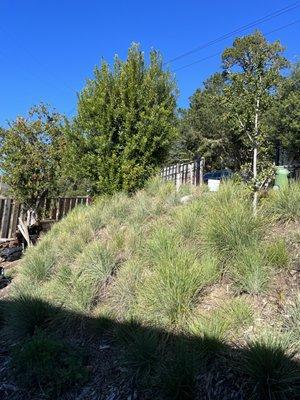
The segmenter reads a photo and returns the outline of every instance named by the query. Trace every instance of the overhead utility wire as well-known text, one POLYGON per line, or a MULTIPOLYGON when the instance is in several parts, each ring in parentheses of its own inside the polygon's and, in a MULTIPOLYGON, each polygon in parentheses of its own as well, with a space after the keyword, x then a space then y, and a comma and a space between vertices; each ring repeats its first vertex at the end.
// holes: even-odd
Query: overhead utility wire
POLYGON ((171 59, 163 64, 169 64, 176 61, 181 59, 210 46, 226 39, 240 32, 244 31, 257 25, 257 24, 266 22, 283 14, 293 10, 300 6, 300 1, 291 4, 290 5, 278 10, 258 19, 240 27, 232 31, 218 37, 191 50, 177 56, 171 59))
MULTIPOLYGON (((213 54, 185 65, 174 70, 172 71, 175 72, 176 72, 202 62, 217 56, 219 56, 223 53, 222 52, 218 52, 213 54)), ((264 34, 266 36, 281 30, 296 24, 299 23, 300 23, 300 19, 299 19, 290 23, 275 29, 264 34)))

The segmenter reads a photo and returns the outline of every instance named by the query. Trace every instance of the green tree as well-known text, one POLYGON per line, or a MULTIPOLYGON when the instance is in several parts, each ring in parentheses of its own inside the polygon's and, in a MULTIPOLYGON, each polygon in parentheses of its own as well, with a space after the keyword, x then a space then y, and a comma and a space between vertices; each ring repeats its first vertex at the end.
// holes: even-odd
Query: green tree
POLYGON ((191 98, 189 108, 181 111, 180 128, 180 136, 173 147, 171 156, 173 160, 191 160, 197 152, 205 157, 207 167, 213 169, 228 167, 232 168, 236 170, 240 169, 245 157, 241 135, 231 125, 226 118, 227 112, 227 107, 224 101, 224 90, 226 86, 226 80, 223 74, 217 73, 209 78, 204 84, 203 89, 197 89, 191 98))
POLYGON ((232 126, 243 136, 245 146, 252 152, 252 173, 254 188, 254 198, 253 202, 254 212, 256 211, 257 199, 257 190, 260 183, 259 172, 266 166, 265 161, 270 158, 269 152, 272 148, 268 140, 269 136, 266 124, 265 125, 266 114, 271 108, 274 101, 274 97, 283 78, 280 73, 282 69, 288 66, 288 62, 282 55, 284 49, 279 42, 269 43, 261 33, 257 31, 255 33, 235 40, 232 47, 225 50, 222 56, 224 71, 227 77, 227 84, 224 90, 224 100, 227 107, 227 117, 232 126))
POLYGON ((291 74, 284 80, 277 97, 277 100, 272 109, 268 122, 271 131, 271 135, 274 141, 279 139, 282 147, 287 152, 287 162, 290 163, 300 159, 300 63, 298 63, 293 66, 291 74))
POLYGON ((14 198, 24 204, 26 209, 38 210, 39 206, 46 196, 55 195, 58 193, 61 177, 61 167, 63 154, 66 143, 63 128, 63 119, 61 115, 56 112, 50 110, 44 105, 39 105, 31 109, 27 118, 19 117, 13 122, 10 123, 8 128, 0 130, 0 166, 2 170, 4 182, 8 184, 10 192, 14 198))
POLYGON ((138 45, 134 45, 129 49, 126 61, 122 61, 116 56, 112 70, 105 61, 99 68, 95 68, 94 79, 89 80, 79 97, 78 114, 69 131, 70 138, 72 145, 69 149, 69 159, 74 167, 72 172, 77 178, 81 177, 90 181, 91 191, 95 193, 112 193, 119 190, 125 190, 129 192, 141 187, 148 178, 166 159, 171 144, 176 133, 176 87, 170 73, 163 70, 161 56, 155 51, 150 52, 150 62, 148 67, 138 45))

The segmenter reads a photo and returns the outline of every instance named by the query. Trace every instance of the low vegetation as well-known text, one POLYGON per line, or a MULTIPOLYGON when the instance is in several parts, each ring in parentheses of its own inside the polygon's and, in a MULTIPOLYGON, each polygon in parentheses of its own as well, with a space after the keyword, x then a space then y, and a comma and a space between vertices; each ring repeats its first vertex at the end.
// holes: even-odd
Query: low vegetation
MULTIPOLYGON (((109 356, 118 367, 112 386, 123 386, 125 399, 134 391, 142 392, 145 399, 235 398, 234 393, 242 394, 240 398, 271 399, 294 399, 300 395, 299 337, 299 290, 293 283, 299 246, 298 238, 300 209, 300 184, 294 184, 282 191, 272 192, 262 201, 257 217, 253 216, 249 194, 242 185, 223 184, 218 193, 210 193, 203 189, 184 187, 176 194, 173 185, 153 180, 145 189, 130 197, 122 193, 98 199, 91 207, 79 207, 60 222, 33 248, 28 249, 13 285, 10 300, 1 307, 2 333, 21 348, 12 354, 12 371, 24 370, 22 388, 30 383, 32 397, 58 399, 63 388, 75 381, 79 386, 88 378, 84 356, 73 357, 74 340, 84 344, 90 363, 98 363, 93 345, 96 340, 100 358, 99 341, 109 342, 109 356), (185 205, 179 201, 183 194, 192 193, 191 201, 185 205), (40 358, 36 357, 33 347, 42 348, 40 358)), ((101 391, 109 393, 103 377, 101 391)), ((111 374, 109 368, 100 374, 111 374)))
POLYGON ((38 332, 32 337, 20 343, 13 351, 11 367, 14 375, 21 386, 30 391, 31 388, 39 387, 42 388, 44 397, 53 398, 58 398, 61 394, 74 385, 81 384, 87 380, 88 376, 88 371, 84 366, 84 356, 77 349, 73 349, 66 343, 51 338, 42 333, 38 332))
POLYGON ((299 208, 300 200, 300 188, 299 184, 295 182, 291 182, 291 184, 280 190, 271 192, 270 200, 265 203, 266 213, 271 216, 278 220, 285 221, 298 221, 300 218, 300 206, 299 208))

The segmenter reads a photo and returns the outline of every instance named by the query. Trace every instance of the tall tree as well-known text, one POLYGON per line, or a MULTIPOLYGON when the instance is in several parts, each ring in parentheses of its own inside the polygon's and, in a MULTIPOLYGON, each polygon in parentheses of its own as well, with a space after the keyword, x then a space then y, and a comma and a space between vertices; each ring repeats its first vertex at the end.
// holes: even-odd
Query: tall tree
POLYGON ((10 123, 8 129, 2 129, 0 133, 0 164, 3 174, 3 179, 8 185, 13 197, 23 203, 27 210, 31 209, 36 211, 41 203, 47 195, 53 195, 57 194, 60 183, 61 163, 65 146, 65 139, 62 126, 63 122, 62 116, 44 105, 40 105, 31 109, 27 118, 18 117, 15 121, 10 123))
POLYGON ((269 43, 261 33, 257 31, 255 33, 235 40, 232 47, 225 50, 222 56, 224 70, 227 76, 227 84, 224 97, 228 110, 228 118, 245 139, 245 144, 252 152, 252 171, 254 192, 253 207, 256 213, 257 197, 257 191, 259 184, 259 178, 258 174, 260 167, 265 167, 264 161, 270 148, 268 141, 268 133, 264 124, 266 113, 271 107, 279 84, 282 79, 280 72, 282 69, 288 66, 288 61, 282 56, 284 49, 279 42, 269 43))
POLYGON ((286 160, 287 163, 292 163, 300 160, 300 63, 298 63, 293 66, 291 74, 284 80, 278 93, 277 100, 272 109, 268 119, 268 122, 273 140, 280 140, 281 146, 287 155, 286 160))
POLYGON ((176 89, 175 84, 170 74, 162 69, 162 58, 155 50, 150 53, 150 62, 148 67, 138 45, 134 44, 128 51, 127 60, 123 62, 116 56, 112 70, 106 62, 94 70, 94 79, 88 81, 86 86, 79 97, 78 114, 70 132, 73 144, 70 150, 70 159, 76 167, 74 173, 90 180, 92 193, 112 193, 118 190, 125 190, 129 192, 141 187, 149 176, 165 161, 170 146, 176 133, 176 89))
POLYGON ((185 159, 190 160, 197 153, 205 157, 207 167, 211 169, 229 167, 236 170, 240 169, 245 157, 241 135, 227 120, 227 106, 224 102, 224 90, 226 87, 226 81, 224 74, 216 73, 209 78, 204 84, 203 89, 197 89, 191 98, 189 108, 181 111, 180 128, 180 136, 173 147, 171 155, 173 160, 181 160, 185 159))

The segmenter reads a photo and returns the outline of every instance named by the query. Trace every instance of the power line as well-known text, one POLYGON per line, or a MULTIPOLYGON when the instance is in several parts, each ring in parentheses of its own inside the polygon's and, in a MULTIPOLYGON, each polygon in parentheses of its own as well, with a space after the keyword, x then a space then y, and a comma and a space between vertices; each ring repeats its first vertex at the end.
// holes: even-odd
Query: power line
POLYGON ((164 65, 174 62, 201 50, 210 46, 226 39, 236 34, 244 31, 257 25, 258 24, 266 22, 283 14, 293 10, 300 6, 300 1, 291 4, 290 5, 278 10, 258 19, 240 27, 219 37, 201 45, 191 50, 177 56, 164 63, 164 65))
POLYGON ((176 72, 189 67, 199 63, 215 57, 218 56, 220 56, 221 52, 218 52, 203 58, 195 61, 191 63, 185 65, 174 70, 173 72, 176 72))
MULTIPOLYGON (((173 72, 176 72, 202 62, 220 55, 222 54, 222 52, 218 52, 213 54, 185 65, 174 70, 173 72)), ((300 22, 300 19, 299 19, 292 22, 275 29, 264 34, 266 36, 281 30, 296 24, 300 22)))

